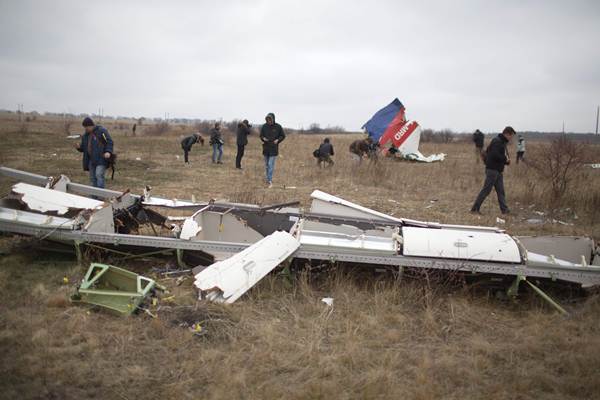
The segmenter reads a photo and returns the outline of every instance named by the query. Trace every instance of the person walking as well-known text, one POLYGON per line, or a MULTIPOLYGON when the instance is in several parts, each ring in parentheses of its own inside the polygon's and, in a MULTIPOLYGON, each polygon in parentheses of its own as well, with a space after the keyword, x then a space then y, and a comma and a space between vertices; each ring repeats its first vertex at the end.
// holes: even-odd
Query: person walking
POLYGON ((214 128, 211 129, 210 134, 210 143, 213 149, 212 160, 213 163, 222 164, 221 160, 222 158, 223 152, 222 148, 224 143, 220 129, 220 124, 215 122, 214 128))
POLYGON ((265 162, 266 178, 266 182, 269 188, 271 188, 276 157, 278 156, 278 146, 285 138, 285 134, 281 125, 275 122, 275 116, 273 113, 269 113, 265 118, 266 123, 262 125, 260 132, 260 139, 263 143, 263 154, 265 162))
POLYGON ((321 168, 323 163, 327 163, 327 166, 330 167, 334 165, 334 161, 330 157, 334 155, 334 150, 329 138, 325 138, 322 144, 319 146, 318 153, 317 165, 321 168))
POLYGON ((251 126, 246 118, 245 120, 238 124, 236 135, 238 137, 236 138, 237 144, 237 151, 235 165, 237 169, 242 169, 241 162, 244 155, 245 146, 248 144, 248 136, 251 132, 250 130, 251 126))
POLYGON ((181 146, 184 152, 184 163, 189 164, 188 154, 191 150, 193 144, 200 142, 203 147, 204 143, 204 140, 199 133, 195 133, 185 138, 181 141, 181 146))
POLYGON ((516 147, 517 148, 516 159, 516 164, 518 164, 520 160, 524 162, 525 146, 525 141, 522 135, 519 135, 519 136, 516 147))
POLYGON ((493 139, 485 151, 485 179, 483 187, 477 197, 471 209, 472 213, 480 214, 480 208, 483 202, 490 193, 493 187, 495 189, 498 199, 500 209, 503 214, 508 214, 510 211, 506 201, 503 179, 503 173, 505 166, 510 164, 510 160, 507 150, 507 145, 512 139, 516 133, 512 127, 508 126, 504 128, 503 132, 493 139))
POLYGON ((474 142, 475 146, 475 150, 476 162, 479 163, 482 157, 483 150, 484 144, 484 136, 482 132, 478 129, 476 129, 476 130, 473 134, 472 141, 474 142))
POLYGON ((99 125, 95 125, 94 121, 90 117, 86 117, 82 122, 85 132, 81 138, 81 142, 76 144, 75 147, 79 152, 83 153, 82 163, 84 171, 89 171, 90 182, 94 187, 105 188, 105 170, 109 167, 113 153, 114 143, 107 129, 99 125))

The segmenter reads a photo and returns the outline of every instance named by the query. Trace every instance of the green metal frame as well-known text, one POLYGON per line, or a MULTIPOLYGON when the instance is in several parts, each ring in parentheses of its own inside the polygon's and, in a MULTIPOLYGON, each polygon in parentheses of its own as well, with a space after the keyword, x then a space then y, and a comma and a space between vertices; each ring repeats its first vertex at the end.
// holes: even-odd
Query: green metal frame
POLYGON ((507 291, 507 296, 513 299, 517 297, 520 282, 524 281, 526 283, 543 299, 563 315, 569 315, 569 313, 557 302, 544 292, 538 287, 529 281, 528 281, 526 277, 522 275, 518 275, 510 286, 507 291))
POLYGON ((85 275, 80 286, 71 298, 71 302, 80 302, 100 306, 117 313, 125 315, 129 315, 135 311, 154 288, 165 290, 162 286, 157 284, 154 280, 114 266, 97 263, 92 263, 85 275))

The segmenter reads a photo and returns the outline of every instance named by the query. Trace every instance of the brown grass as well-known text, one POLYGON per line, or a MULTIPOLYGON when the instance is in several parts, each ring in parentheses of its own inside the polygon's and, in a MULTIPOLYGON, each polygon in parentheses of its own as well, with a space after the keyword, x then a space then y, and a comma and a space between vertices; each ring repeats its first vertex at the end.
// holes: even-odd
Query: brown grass
MULTIPOLYGON (((561 298, 573 315, 566 320, 531 295, 514 304, 495 300, 493 293, 406 277, 400 281, 386 275, 334 266, 330 275, 301 275, 291 281, 274 273, 232 306, 195 303, 191 278, 178 287, 173 279, 162 279, 176 297, 170 302, 161 302, 157 320, 144 314, 122 318, 65 302, 74 284, 84 273, 71 256, 59 256, 13 247, 13 239, 2 237, 3 254, 0 267, 0 398, 194 399, 199 398, 386 398, 429 399, 438 398, 593 399, 600 393, 600 301, 596 295, 573 303, 561 298), (203 328, 201 336, 193 335, 187 326, 199 321, 203 328), (326 296, 335 298, 332 309, 319 300, 326 296)), ((208 147, 195 146, 191 154, 192 167, 183 167, 178 137, 187 127, 175 127, 175 133, 162 137, 126 137, 118 131, 114 132, 121 167, 110 187, 140 192, 144 184, 152 185, 156 194, 180 198, 223 199, 266 204, 297 199, 308 206, 310 191, 317 188, 397 216, 445 222, 493 225, 500 211, 492 195, 484 204, 482 217, 472 216, 467 212, 482 183, 483 172, 467 144, 425 144, 422 153, 444 152, 449 155, 444 163, 428 165, 382 160, 376 165, 353 166, 346 154, 348 144, 357 136, 332 136, 336 165, 331 169, 318 169, 311 153, 322 137, 290 136, 282 145, 275 173, 275 188, 266 190, 259 146, 255 137, 251 137, 242 172, 233 169, 234 146, 225 146, 225 166, 212 166, 208 147)), ((599 198, 600 176, 589 169, 574 187, 561 218, 572 225, 551 224, 531 225, 524 220, 537 216, 534 211, 548 212, 543 191, 526 165, 510 166, 506 173, 507 196, 513 212, 504 225, 513 234, 573 234, 600 237, 598 218, 590 205, 599 198)), ((76 181, 86 182, 79 157, 65 138, 61 121, 51 123, 38 116, 23 133, 3 127, 0 163, 44 174, 66 173, 76 181)), ((141 272, 165 262, 160 260, 127 266, 141 272)), ((1 180, 0 192, 7 193, 12 182, 1 180)))

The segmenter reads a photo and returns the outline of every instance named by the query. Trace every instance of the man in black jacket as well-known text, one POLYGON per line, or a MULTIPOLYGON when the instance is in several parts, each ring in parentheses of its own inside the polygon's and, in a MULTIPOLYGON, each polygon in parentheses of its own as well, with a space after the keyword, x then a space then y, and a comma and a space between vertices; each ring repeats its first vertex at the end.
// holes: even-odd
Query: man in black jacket
POLYGON ((237 135, 237 144, 236 167, 238 169, 242 169, 241 165, 241 161, 244 155, 245 146, 248 144, 248 140, 247 136, 250 134, 250 130, 251 126, 246 118, 245 120, 238 124, 236 135, 237 135))
POLYGON ((320 168, 325 161, 329 166, 333 166, 334 162, 331 158, 334 154, 334 150, 329 138, 325 138, 323 143, 320 146, 318 150, 318 159, 317 163, 320 168))
POLYGON ((204 144, 204 140, 199 134, 195 133, 185 138, 181 141, 181 146, 184 152, 184 161, 185 163, 189 163, 188 156, 189 150, 190 152, 193 145, 194 144, 200 142, 203 146, 204 144))
POLYGON ((476 159, 477 163, 479 163, 482 155, 484 144, 484 136, 482 132, 478 129, 473 133, 473 139, 472 139, 475 145, 475 151, 476 159))
POLYGON ((285 135, 281 125, 275 122, 275 115, 272 113, 268 113, 265 119, 266 123, 261 127, 260 138, 263 143, 263 154, 265 161, 266 175, 267 187, 272 188, 272 179, 276 157, 278 156, 278 145, 285 139, 285 135))
POLYGON ((497 195, 500 208, 502 214, 507 214, 510 212, 506 202, 503 180, 503 172, 505 165, 510 165, 510 160, 506 147, 516 133, 512 127, 508 126, 504 128, 503 132, 493 139, 486 150, 485 155, 485 170, 486 178, 483 187, 473 205, 470 212, 480 214, 480 207, 493 188, 495 188, 497 195))

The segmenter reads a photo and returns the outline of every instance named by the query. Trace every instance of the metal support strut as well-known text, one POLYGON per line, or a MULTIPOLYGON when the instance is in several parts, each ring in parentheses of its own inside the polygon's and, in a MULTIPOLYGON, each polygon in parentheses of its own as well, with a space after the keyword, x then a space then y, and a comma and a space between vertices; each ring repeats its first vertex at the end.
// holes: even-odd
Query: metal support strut
POLYGON ((522 275, 518 275, 512 284, 507 291, 507 295, 511 298, 515 298, 517 295, 520 282, 523 281, 527 283, 538 295, 563 315, 570 315, 564 308, 538 287, 526 279, 526 277, 522 275))

